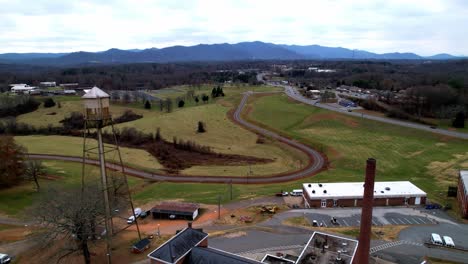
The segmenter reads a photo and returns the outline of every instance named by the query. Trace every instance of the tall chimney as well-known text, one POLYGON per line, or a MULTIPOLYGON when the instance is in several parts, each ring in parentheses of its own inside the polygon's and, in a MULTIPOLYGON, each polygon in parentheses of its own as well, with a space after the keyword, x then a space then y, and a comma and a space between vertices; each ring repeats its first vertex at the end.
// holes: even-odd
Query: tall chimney
POLYGON ((359 242, 356 255, 353 262, 355 264, 368 264, 369 262, 370 241, 372 222, 373 199, 374 195, 374 188, 376 169, 376 160, 372 158, 368 158, 366 165, 366 174, 364 186, 364 192, 362 208, 360 227, 360 231, 359 242))

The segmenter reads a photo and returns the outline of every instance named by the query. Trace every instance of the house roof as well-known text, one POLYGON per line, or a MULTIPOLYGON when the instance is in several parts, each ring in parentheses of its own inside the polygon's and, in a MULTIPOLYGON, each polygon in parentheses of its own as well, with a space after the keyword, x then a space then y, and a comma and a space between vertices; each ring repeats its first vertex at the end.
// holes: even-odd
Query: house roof
POLYGON ((80 98, 87 99, 106 98, 107 98, 111 97, 110 96, 99 88, 95 86, 87 92, 85 92, 87 93, 80 98))
POLYGON ((151 212, 186 212, 191 214, 197 210, 198 208, 199 210, 199 206, 198 204, 190 203, 170 202, 162 202, 162 203, 155 205, 151 210, 151 212))
MULTIPOLYGON (((364 182, 344 182, 342 183, 304 183, 303 188, 310 199, 344 198, 362 198, 364 191, 364 182)), ((426 193, 408 181, 389 181, 387 182, 375 182, 374 187, 374 198, 398 197, 407 196, 425 197, 426 193)))
POLYGON ((180 232, 158 248, 149 254, 148 253, 148 257, 157 260, 161 261, 164 263, 175 263, 181 258, 187 255, 191 250, 208 237, 208 234, 198 230, 190 228, 186 228, 180 232))
POLYGON ((209 247, 207 248, 199 247, 194 247, 183 263, 190 264, 216 264, 220 263, 227 264, 257 264, 262 262, 260 262, 237 255, 217 249, 209 247))

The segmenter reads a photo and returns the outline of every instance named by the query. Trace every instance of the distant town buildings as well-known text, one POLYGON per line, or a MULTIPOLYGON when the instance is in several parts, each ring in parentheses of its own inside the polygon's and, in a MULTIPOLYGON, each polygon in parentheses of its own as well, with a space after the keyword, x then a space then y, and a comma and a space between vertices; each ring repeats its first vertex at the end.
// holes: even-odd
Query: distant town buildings
POLYGON ((11 89, 9 90, 13 93, 20 94, 29 94, 38 89, 37 88, 37 87, 26 85, 28 84, 10 84, 11 89))
POLYGON ((39 86, 42 87, 55 87, 57 86, 55 81, 50 81, 52 82, 46 81, 48 82, 40 82, 39 86))

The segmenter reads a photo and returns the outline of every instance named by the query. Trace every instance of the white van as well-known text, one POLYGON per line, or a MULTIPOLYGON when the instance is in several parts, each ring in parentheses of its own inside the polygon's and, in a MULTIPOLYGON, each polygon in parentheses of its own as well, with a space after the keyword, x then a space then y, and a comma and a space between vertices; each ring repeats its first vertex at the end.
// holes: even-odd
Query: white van
POLYGON ((295 189, 290 193, 292 197, 293 196, 302 196, 303 194, 303 190, 301 189, 295 189))
POLYGON ((132 215, 127 219, 127 223, 130 224, 131 224, 135 221, 135 217, 137 217, 138 218, 142 212, 142 209, 140 208, 135 208, 134 211, 134 215, 132 215))
POLYGON ((443 245, 443 242, 440 236, 441 235, 435 234, 437 233, 432 233, 431 236, 431 242, 434 244, 443 245))
POLYGON ((451 237, 447 236, 443 236, 444 244, 449 247, 455 247, 455 245, 451 237))

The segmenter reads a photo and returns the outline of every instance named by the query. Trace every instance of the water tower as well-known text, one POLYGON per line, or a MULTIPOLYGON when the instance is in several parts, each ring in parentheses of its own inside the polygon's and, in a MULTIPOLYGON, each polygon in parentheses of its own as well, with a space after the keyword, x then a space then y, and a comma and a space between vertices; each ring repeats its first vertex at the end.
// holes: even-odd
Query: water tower
MULTIPOLYGON (((124 195, 130 206, 133 214, 134 214, 134 209, 120 151, 111 116, 109 109, 109 104, 110 96, 96 86, 91 89, 82 97, 85 109, 84 122, 84 128, 82 182, 82 188, 84 188, 85 182, 85 167, 87 158, 97 156, 99 161, 101 184, 103 195, 103 200, 105 207, 105 234, 107 245, 107 262, 111 263, 111 242, 114 231, 113 216, 120 211, 111 199, 124 195), (106 163, 106 154, 108 157, 112 153, 117 156, 123 179, 117 187, 116 181, 112 173, 108 173, 106 163), (112 136, 106 138, 107 141, 111 140, 114 145, 104 145, 103 138, 102 128, 110 125, 112 136), (88 140, 88 136, 93 138, 94 134, 97 138, 97 147, 95 141, 88 140)), ((134 215, 135 222, 139 238, 141 240, 138 224, 134 215)))

